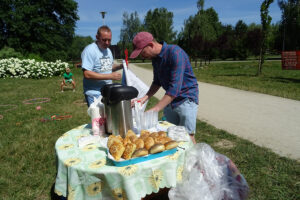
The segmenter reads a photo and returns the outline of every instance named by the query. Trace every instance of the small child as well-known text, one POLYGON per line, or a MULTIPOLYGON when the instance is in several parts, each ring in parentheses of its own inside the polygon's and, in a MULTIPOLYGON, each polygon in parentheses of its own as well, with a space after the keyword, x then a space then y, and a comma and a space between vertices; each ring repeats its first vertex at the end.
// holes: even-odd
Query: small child
POLYGON ((66 86, 66 83, 71 83, 73 87, 73 92, 75 92, 75 88, 76 84, 75 86, 75 81, 72 79, 73 75, 70 71, 71 71, 70 68, 66 68, 66 71, 63 75, 64 78, 61 84, 61 92, 64 92, 63 89, 64 86, 66 86))

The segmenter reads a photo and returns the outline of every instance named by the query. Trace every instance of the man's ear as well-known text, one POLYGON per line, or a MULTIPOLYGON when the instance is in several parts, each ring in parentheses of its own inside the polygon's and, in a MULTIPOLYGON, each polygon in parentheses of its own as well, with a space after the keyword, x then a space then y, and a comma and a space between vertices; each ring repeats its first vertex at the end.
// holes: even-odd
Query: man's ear
POLYGON ((153 42, 151 42, 147 45, 150 46, 152 49, 154 45, 153 42))

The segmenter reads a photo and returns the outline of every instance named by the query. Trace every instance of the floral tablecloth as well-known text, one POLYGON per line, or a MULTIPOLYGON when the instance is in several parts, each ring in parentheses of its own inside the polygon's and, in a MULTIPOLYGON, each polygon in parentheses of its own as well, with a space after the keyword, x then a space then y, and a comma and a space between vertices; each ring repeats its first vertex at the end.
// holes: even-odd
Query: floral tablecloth
POLYGON ((73 129, 62 135, 57 141, 55 145, 57 160, 57 175, 55 185, 55 193, 61 196, 67 197, 69 199, 76 199, 80 200, 87 199, 118 199, 139 200, 147 195, 154 192, 158 192, 160 188, 168 188, 176 186, 177 183, 182 181, 182 174, 186 149, 191 147, 193 143, 181 142, 176 153, 163 157, 132 165, 121 167, 116 167, 107 157, 106 149, 97 144, 91 144, 81 148, 78 147, 78 139, 91 134, 91 126, 87 124, 73 129))

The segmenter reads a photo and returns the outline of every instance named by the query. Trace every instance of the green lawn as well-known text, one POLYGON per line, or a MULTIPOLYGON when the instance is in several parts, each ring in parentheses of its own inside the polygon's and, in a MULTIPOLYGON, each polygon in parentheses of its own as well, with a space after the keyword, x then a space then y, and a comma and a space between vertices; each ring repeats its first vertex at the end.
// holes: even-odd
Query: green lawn
MULTIPOLYGON (((213 62, 210 64, 205 66, 199 67, 199 61, 198 63, 198 67, 193 69, 196 75, 198 80, 204 82, 240 89, 245 90, 267 94, 291 99, 300 100, 300 70, 281 70, 281 61, 267 61, 263 66, 262 75, 258 77, 255 75, 257 71, 257 61, 252 61, 240 62, 213 62)), ((145 64, 136 63, 136 65, 150 69, 152 69, 151 63, 145 64)), ((193 61, 192 63, 193 67, 195 64, 193 61)))
MULTIPOLYGON (((3 117, 0 121, 0 168, 1 172, 0 181, 0 199, 10 199, 14 200, 19 199, 50 199, 50 190, 55 180, 56 174, 56 162, 54 146, 57 139, 65 132, 77 126, 90 122, 87 112, 87 106, 83 104, 82 83, 82 73, 80 69, 72 69, 77 85, 76 93, 70 89, 61 94, 59 89, 61 78, 57 77, 39 80, 5 79, 0 79, 0 113, 3 117), (57 121, 53 121, 41 122, 41 119, 48 119, 54 115, 71 115, 73 118, 57 121), (35 98, 50 98, 49 102, 37 104, 24 104, 22 101, 35 98), (41 110, 36 110, 36 106, 41 106, 41 110)), ((197 141, 210 144, 218 152, 224 154, 234 161, 248 182, 250 186, 251 191, 249 199, 296 199, 300 199, 299 195, 300 187, 300 167, 299 162, 286 158, 281 157, 264 148, 259 147, 247 141, 234 136, 222 130, 219 130, 203 122, 197 121, 197 141)), ((152 99, 148 106, 155 104, 158 100, 152 99)))

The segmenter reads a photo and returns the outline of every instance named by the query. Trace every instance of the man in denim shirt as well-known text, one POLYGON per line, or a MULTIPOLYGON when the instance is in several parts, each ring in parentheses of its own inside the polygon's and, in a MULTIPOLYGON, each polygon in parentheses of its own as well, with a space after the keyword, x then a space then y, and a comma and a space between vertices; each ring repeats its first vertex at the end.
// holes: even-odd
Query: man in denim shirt
POLYGON ((157 92, 161 86, 166 92, 162 99, 152 108, 149 110, 159 111, 164 109, 164 114, 167 120, 168 121, 176 125, 186 126, 185 127, 190 135, 193 142, 196 143, 194 136, 196 128, 196 122, 198 107, 198 93, 199 95, 197 79, 194 74, 187 54, 178 45, 170 45, 164 42, 160 43, 157 42, 149 32, 139 32, 133 40, 134 50, 130 56, 130 58, 135 58, 139 55, 146 59, 152 59, 153 70, 154 74, 154 79, 147 94, 139 100, 143 103, 145 102, 157 92))
POLYGON ((81 55, 82 61, 82 68, 84 77, 83 81, 83 85, 84 93, 88 107, 94 101, 94 97, 97 98, 101 95, 100 89, 106 84, 112 83, 112 80, 121 80, 121 73, 115 72, 123 67, 123 64, 119 65, 113 64, 113 57, 111 52, 109 48, 111 42, 112 34, 110 28, 106 26, 103 26, 98 29, 96 37, 96 41, 86 46, 81 55))

